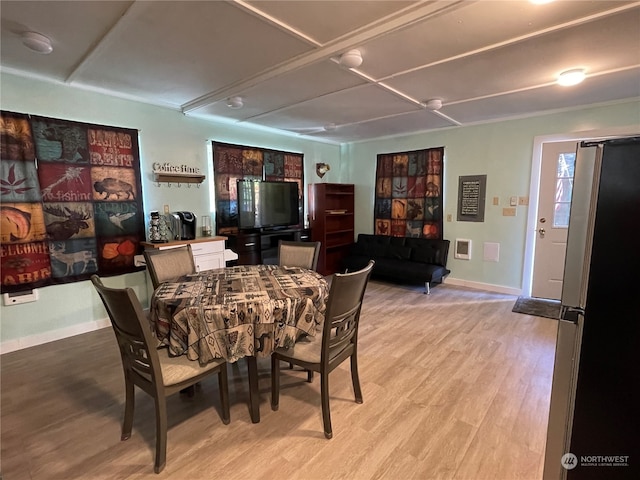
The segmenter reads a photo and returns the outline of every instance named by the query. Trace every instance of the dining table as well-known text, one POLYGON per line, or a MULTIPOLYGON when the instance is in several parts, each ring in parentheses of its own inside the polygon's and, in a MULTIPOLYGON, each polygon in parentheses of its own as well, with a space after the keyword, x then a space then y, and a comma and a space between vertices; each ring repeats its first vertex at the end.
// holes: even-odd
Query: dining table
POLYGON ((179 277, 173 282, 162 283, 154 292, 150 301, 150 322, 155 335, 162 345, 168 347, 170 355, 182 355, 203 365, 215 359, 222 358, 231 363, 245 357, 248 368, 251 419, 255 423, 260 422, 257 358, 270 356, 276 348, 293 346, 298 339, 306 335, 314 336, 321 331, 329 288, 324 277, 311 269, 273 265, 242 265, 204 271, 179 277))

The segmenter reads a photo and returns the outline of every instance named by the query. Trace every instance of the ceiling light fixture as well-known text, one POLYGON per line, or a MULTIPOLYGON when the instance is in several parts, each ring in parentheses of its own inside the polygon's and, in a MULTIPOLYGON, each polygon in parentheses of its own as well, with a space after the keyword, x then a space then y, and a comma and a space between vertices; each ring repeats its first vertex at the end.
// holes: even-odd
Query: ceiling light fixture
POLYGON ((348 51, 341 55, 339 62, 341 66, 348 68, 357 68, 362 64, 363 60, 360 50, 354 49, 348 51))
POLYGON ((436 111, 441 109, 442 107, 442 100, 440 99, 435 98, 433 99, 427 100, 423 102, 424 107, 425 107, 430 110, 436 111))
POLYGON ((582 82, 585 78, 585 69, 581 68, 577 68, 575 69, 571 69, 560 73, 557 80, 557 83, 562 86, 571 86, 576 85, 582 82))
POLYGON ((332 131, 336 129, 336 124, 334 123, 329 123, 325 125, 323 127, 325 131, 332 131))
POLYGON ((23 32, 21 36, 23 44, 28 48, 33 51, 42 54, 48 54, 53 51, 53 47, 50 39, 43 35, 36 32, 23 32))
POLYGON ((242 97, 238 96, 235 96, 227 98, 227 106, 232 109, 238 109, 242 108, 244 104, 243 101, 242 97))

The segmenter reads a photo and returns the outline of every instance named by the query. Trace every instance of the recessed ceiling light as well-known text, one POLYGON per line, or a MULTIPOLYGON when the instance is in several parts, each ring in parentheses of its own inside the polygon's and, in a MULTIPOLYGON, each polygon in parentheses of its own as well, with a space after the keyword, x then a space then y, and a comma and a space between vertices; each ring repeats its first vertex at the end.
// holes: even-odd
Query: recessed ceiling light
POLYGON ((243 101, 242 97, 238 96, 233 96, 235 97, 229 97, 227 100, 227 106, 230 108, 235 109, 239 109, 243 107, 243 101))
POLYGON ((585 70, 582 68, 578 68, 574 69, 571 69, 560 73, 557 80, 557 83, 562 86, 571 86, 576 85, 582 82, 585 78, 585 70))
POLYGON ((48 54, 53 51, 53 47, 50 39, 43 35, 36 32, 23 32, 21 36, 23 44, 32 51, 43 54, 48 54))
POLYGON ((340 65, 349 68, 356 68, 362 64, 363 60, 360 50, 354 49, 348 51, 341 56, 339 61, 340 65))
POLYGON ((329 123, 325 125, 323 127, 325 131, 332 131, 336 129, 336 124, 334 123, 329 123))

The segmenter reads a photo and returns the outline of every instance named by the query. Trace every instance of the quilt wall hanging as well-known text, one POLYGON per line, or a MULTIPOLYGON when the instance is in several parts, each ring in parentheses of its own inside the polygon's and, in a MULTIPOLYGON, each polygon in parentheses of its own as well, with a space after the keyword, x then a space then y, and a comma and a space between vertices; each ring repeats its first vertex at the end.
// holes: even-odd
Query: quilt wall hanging
POLYGON ((86 280, 93 274, 109 276, 142 270, 134 265, 134 256, 141 252, 141 242, 145 240, 145 233, 137 130, 87 124, 12 112, 0 111, 0 239, 2 292, 17 292, 50 285, 86 280))
POLYGON ((304 206, 304 183, 303 154, 280 151, 254 147, 212 142, 215 187, 216 223, 216 231, 218 235, 231 234, 237 233, 238 223, 237 180, 257 180, 297 182, 299 198, 299 218, 302 225, 304 206))
POLYGON ((374 223, 375 234, 387 235, 399 237, 414 237, 443 239, 443 196, 442 187, 444 147, 397 153, 379 154, 377 158, 374 223))

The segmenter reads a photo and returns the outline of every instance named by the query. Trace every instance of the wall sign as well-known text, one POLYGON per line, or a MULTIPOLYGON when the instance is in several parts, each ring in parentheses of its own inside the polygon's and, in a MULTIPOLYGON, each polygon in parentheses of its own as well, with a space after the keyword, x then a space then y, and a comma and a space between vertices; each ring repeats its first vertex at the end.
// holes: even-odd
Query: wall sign
POLYGON ((474 176, 460 176, 458 188, 458 200, 457 221, 484 222, 486 190, 486 175, 476 175, 474 176))

